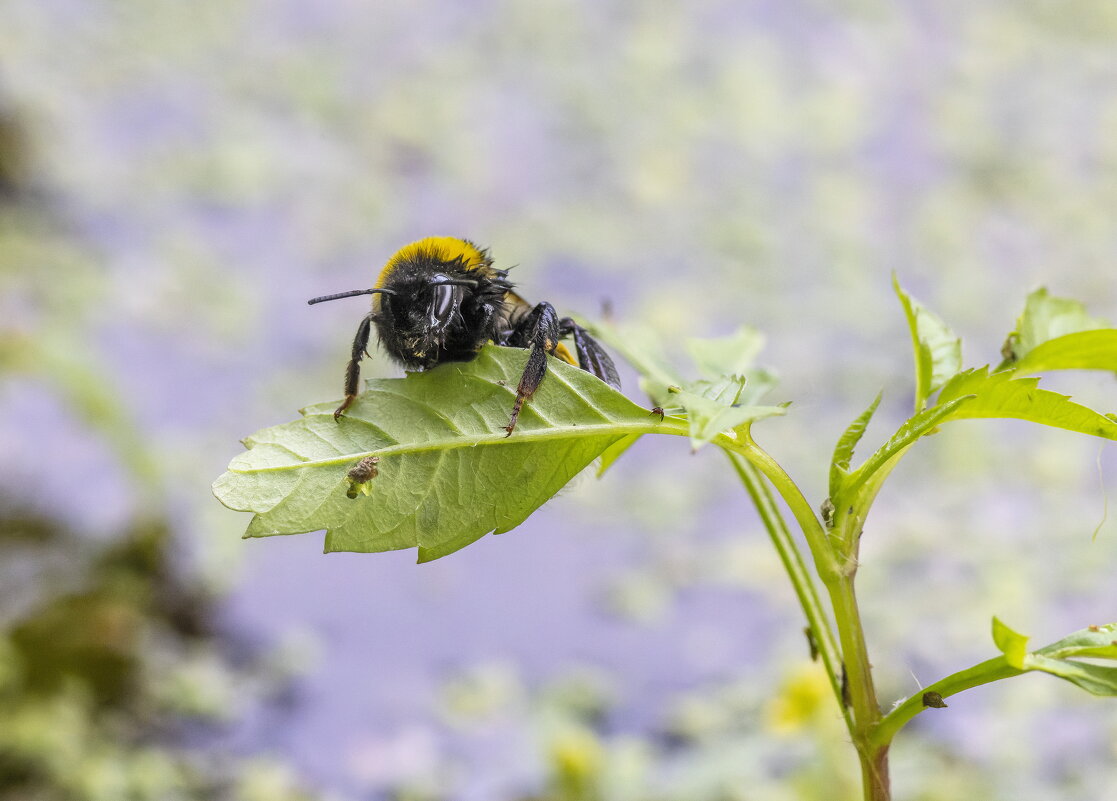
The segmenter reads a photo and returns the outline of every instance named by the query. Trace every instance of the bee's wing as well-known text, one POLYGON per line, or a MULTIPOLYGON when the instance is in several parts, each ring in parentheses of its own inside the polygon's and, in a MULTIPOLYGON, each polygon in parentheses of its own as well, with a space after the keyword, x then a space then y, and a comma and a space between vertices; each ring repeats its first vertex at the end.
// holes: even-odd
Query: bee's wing
POLYGON ((620 390, 620 379, 615 366, 610 356, 598 342, 583 328, 573 323, 571 332, 579 365, 582 369, 598 377, 614 388, 620 390))

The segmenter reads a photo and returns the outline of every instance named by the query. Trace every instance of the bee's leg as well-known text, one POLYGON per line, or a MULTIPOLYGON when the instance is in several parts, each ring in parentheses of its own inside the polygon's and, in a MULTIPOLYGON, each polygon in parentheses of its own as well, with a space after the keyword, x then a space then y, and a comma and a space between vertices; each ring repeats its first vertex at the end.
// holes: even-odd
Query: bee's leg
POLYGON ((500 304, 486 303, 479 306, 477 310, 478 314, 477 328, 483 333, 483 338, 477 344, 478 351, 489 339, 499 345, 507 344, 510 331, 505 331, 500 314, 500 304))
POLYGON ((360 372, 360 361, 367 352, 367 347, 374 318, 374 314, 369 314, 361 321, 354 339, 351 359, 347 366, 345 376, 345 397, 341 405, 335 410, 334 415, 335 420, 339 420, 341 415, 346 411, 356 398, 358 391, 360 372))
POLYGON ((517 396, 509 422, 505 429, 508 436, 512 434, 524 403, 530 400, 541 384, 547 372, 547 354, 553 354, 558 345, 559 335, 559 322, 557 313, 551 304, 544 302, 539 304, 528 314, 521 319, 508 337, 507 344, 516 347, 530 348, 529 356, 517 388, 517 396))
POLYGON ((586 330, 569 318, 563 318, 559 323, 559 337, 572 336, 579 365, 584 370, 600 378, 615 389, 620 389, 620 380, 614 364, 610 356, 586 330))

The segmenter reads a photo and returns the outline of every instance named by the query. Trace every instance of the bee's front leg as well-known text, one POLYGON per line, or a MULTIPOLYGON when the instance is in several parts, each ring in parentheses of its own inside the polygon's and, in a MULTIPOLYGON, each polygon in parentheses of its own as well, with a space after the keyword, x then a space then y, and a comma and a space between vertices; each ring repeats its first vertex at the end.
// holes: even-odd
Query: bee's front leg
POLYGON ((361 322, 354 340, 351 359, 347 366, 345 376, 345 397, 342 403, 333 414, 335 421, 340 419, 341 415, 350 407, 357 397, 360 374, 360 362, 364 355, 367 355, 367 347, 375 314, 368 314, 361 322))
POLYGON ((511 435, 515 428, 524 403, 530 400, 541 384, 547 372, 547 355, 554 353, 559 341, 559 319, 557 313, 551 304, 542 301, 530 313, 521 319, 508 337, 507 344, 516 347, 530 348, 528 359, 517 388, 517 395, 508 425, 505 428, 507 436, 511 435))

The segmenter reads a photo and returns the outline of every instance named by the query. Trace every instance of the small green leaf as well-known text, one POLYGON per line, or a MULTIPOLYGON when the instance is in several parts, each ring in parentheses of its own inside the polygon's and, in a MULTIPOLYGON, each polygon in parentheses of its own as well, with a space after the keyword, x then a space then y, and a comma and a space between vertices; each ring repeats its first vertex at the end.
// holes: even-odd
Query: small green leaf
POLYGON ((325 550, 371 552, 418 547, 421 562, 447 555, 491 532, 502 533, 515 527, 598 456, 623 439, 652 430, 680 434, 687 430, 677 421, 664 423, 595 377, 558 359, 549 360, 549 372, 536 396, 524 407, 516 432, 507 438, 504 431, 527 354, 525 349, 488 347, 471 363, 446 365, 401 379, 374 379, 339 423, 333 419, 334 402, 308 407, 301 419, 263 430, 245 440, 248 450, 232 460, 228 471, 213 484, 216 497, 231 508, 255 513, 245 536, 253 537, 327 530, 325 550), (349 498, 353 483, 348 474, 363 458, 377 456, 376 475, 365 484, 368 494, 349 498))
POLYGON ((1027 638, 1013 631, 994 617, 993 622, 994 641, 1011 667, 1024 671, 1038 670, 1062 678, 1096 695, 1117 697, 1117 666, 1076 661, 1081 658, 1117 660, 1117 624, 1096 626, 1077 632, 1058 642, 1028 654, 1026 648, 1027 638))
POLYGON ((1117 622, 1105 625, 1093 625, 1072 634, 1057 642, 1040 649, 1035 653, 1048 657, 1062 659, 1077 657, 1095 658, 1117 660, 1117 622))
POLYGON ((1004 654, 1009 666, 1023 671, 1025 657, 1027 653, 1027 644, 1028 638, 1014 631, 994 616, 992 623, 992 631, 994 642, 998 648, 1004 654))
POLYGON ((1101 414, 1072 401, 1066 396, 1037 388, 1038 379, 1031 377, 1016 378, 1010 370, 990 374, 988 366, 958 373, 940 391, 936 405, 922 411, 905 422, 892 438, 855 471, 846 475, 841 471, 831 471, 831 501, 839 508, 851 501, 853 494, 872 481, 870 488, 877 487, 902 453, 919 438, 934 431, 936 426, 954 420, 984 418, 1015 418, 1117 441, 1117 418, 1101 414), (833 479, 836 474, 839 480, 836 485, 833 479))
POLYGON ((893 278, 894 289, 903 307, 912 339, 915 359, 916 377, 915 409, 918 413, 923 409, 929 396, 949 379, 961 370, 961 342, 943 321, 903 290, 894 273, 893 278))
POLYGON ((1025 669, 1043 671, 1067 680, 1095 695, 1106 696, 1117 696, 1117 666, 1076 661, 1082 658, 1099 659, 1117 661, 1117 622, 1105 625, 1095 625, 1074 633, 1063 639, 1028 655, 1025 661, 1025 669))
POLYGON ((1024 359, 1035 349, 1045 343, 1067 335, 1094 330, 1111 328, 1106 321, 1087 315, 1084 304, 1075 300, 1050 296, 1044 287, 1029 294, 1023 312, 1017 321, 1016 330, 1010 334, 1005 348, 1006 366, 1024 359))
MULTIPOLYGON (((950 418, 957 410, 973 400, 973 396, 963 396, 921 411, 906 421, 887 442, 845 479, 840 492, 845 497, 856 491, 876 473, 898 457, 921 437, 930 432, 943 421, 950 418)), ((836 496, 833 503, 839 503, 836 496)))
MULTIPOLYGON (((742 395, 748 382, 746 377, 742 375, 723 375, 714 380, 700 380, 689 382, 682 387, 686 393, 697 395, 723 406, 730 406, 740 404, 742 395)), ((672 392, 676 396, 682 393, 672 392)))
POLYGON ((766 368, 756 367, 745 371, 746 384, 738 399, 738 403, 745 405, 756 405, 778 385, 778 379, 776 374, 766 368))
POLYGON ((1029 654, 1025 661, 1025 669, 1042 671, 1066 680, 1094 695, 1103 696, 1117 696, 1117 667, 1076 661, 1051 659, 1038 654, 1029 654))
POLYGON ((1037 388, 1038 379, 1033 377, 1013 378, 1013 373, 1005 371, 990 374, 988 366, 959 373, 944 386, 939 396, 939 406, 963 396, 973 396, 972 401, 952 411, 948 419, 989 418, 1015 418, 1117 441, 1117 422, 1089 408, 1073 402, 1067 396, 1037 388))
POLYGON ((754 366, 755 359, 764 346, 765 336, 757 330, 747 326, 743 326, 729 336, 717 338, 693 338, 686 341, 686 347, 700 373, 709 378, 717 378, 728 375, 743 375, 754 366))
POLYGON ((879 393, 870 405, 845 431, 836 445, 832 460, 829 479, 829 492, 831 498, 837 497, 841 489, 842 480, 848 474, 855 447, 860 441, 882 398, 882 393, 879 393))
POLYGON ((786 405, 772 406, 742 405, 734 401, 742 396, 745 384, 744 377, 727 377, 721 382, 695 382, 687 388, 675 388, 672 393, 675 403, 684 409, 689 426, 692 449, 697 450, 715 438, 718 434, 730 431, 763 418, 786 414, 786 405))
MULTIPOLYGON (((586 326, 605 343, 625 357, 641 374, 640 387, 656 405, 669 409, 681 408, 689 425, 692 447, 697 450, 720 434, 766 417, 784 414, 786 405, 762 406, 758 401, 776 385, 773 373, 762 368, 749 367, 763 342, 760 334, 746 327, 726 338, 689 340, 687 345, 702 370, 710 378, 689 382, 684 382, 663 358, 663 345, 653 330, 626 326, 623 330, 609 323, 586 326), (744 372, 713 375, 715 370, 741 368, 744 372)), ((610 465, 613 453, 608 453, 602 463, 604 470, 610 465)))
MULTIPOLYGON (((997 642, 1012 666, 1027 671, 1042 671, 1066 680, 1093 694, 1101 696, 1117 696, 1117 666, 1077 661, 1082 658, 1117 660, 1117 624, 1112 623, 1102 626, 1092 626, 1072 634, 1062 640, 1021 657, 1020 664, 1014 663, 1015 649, 1012 656, 997 642)), ((994 619, 994 637, 996 641, 998 620, 994 619)), ((1027 640, 1014 632, 1010 632, 1013 637, 1027 640)), ((1010 644, 1015 648, 1016 642, 1010 644)))
POLYGON ((1075 369, 1117 371, 1117 329, 1100 329, 1067 334, 1038 344, 1010 367, 1016 374, 1028 374, 1060 369, 1075 369))
POLYGON ((676 403, 679 399, 679 389, 726 406, 754 406, 776 386, 777 382, 773 374, 763 368, 756 368, 739 375, 724 375, 714 379, 704 379, 688 382, 679 387, 672 387, 671 396, 676 403))

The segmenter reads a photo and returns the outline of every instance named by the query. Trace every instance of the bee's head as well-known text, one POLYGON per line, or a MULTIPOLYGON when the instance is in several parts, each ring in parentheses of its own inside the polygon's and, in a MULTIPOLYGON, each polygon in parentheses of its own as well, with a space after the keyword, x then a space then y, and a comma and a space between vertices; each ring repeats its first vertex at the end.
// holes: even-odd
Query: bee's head
POLYGON ((437 271, 421 277, 417 276, 406 282, 398 281, 393 285, 394 293, 381 299, 374 307, 382 338, 397 337, 402 340, 402 348, 430 366, 439 361, 455 331, 462 323, 462 305, 476 281, 453 278, 437 271))

